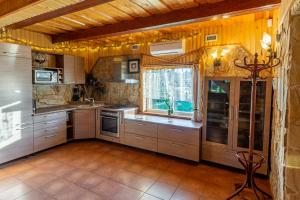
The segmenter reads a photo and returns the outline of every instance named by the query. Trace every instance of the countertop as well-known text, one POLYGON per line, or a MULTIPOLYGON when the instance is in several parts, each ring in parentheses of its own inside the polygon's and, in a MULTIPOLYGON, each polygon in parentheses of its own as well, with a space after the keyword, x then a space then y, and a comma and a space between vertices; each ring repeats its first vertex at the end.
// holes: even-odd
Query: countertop
POLYGON ((157 116, 148 115, 136 114, 126 114, 125 117, 126 120, 142 121, 160 124, 169 125, 181 126, 181 127, 198 129, 202 127, 202 123, 200 122, 195 122, 191 120, 180 119, 172 118, 157 116))
POLYGON ((63 111, 68 111, 84 109, 96 109, 100 107, 104 106, 104 104, 95 104, 95 106, 76 105, 69 104, 71 105, 54 106, 49 107, 45 108, 41 108, 37 109, 33 115, 40 115, 49 113, 53 113, 63 111))

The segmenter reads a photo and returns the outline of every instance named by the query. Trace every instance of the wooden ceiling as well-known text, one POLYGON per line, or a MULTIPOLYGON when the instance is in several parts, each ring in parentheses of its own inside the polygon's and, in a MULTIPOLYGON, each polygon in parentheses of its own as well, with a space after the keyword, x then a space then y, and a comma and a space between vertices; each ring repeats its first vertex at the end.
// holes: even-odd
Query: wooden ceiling
POLYGON ((233 15, 240 14, 240 11, 247 12, 259 11, 272 8, 280 3, 280 0, 249 0, 245 1, 237 0, 16 0, 19 4, 9 5, 10 0, 0 0, 0 4, 7 5, 6 13, 3 11, 0 12, 0 27, 5 26, 12 29, 24 28, 29 30, 53 35, 53 41, 58 42, 105 37, 153 29, 206 20, 216 15, 221 16, 225 14, 233 15))

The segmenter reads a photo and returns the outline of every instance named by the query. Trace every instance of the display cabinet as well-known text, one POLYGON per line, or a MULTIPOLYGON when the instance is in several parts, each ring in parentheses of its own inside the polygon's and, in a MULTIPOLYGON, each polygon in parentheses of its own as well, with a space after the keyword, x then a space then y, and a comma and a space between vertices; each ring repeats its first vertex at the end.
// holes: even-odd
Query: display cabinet
MULTIPOLYGON (((235 156, 236 150, 244 150, 248 149, 249 141, 251 86, 251 81, 243 78, 207 78, 205 80, 205 97, 204 106, 205 104, 202 153, 202 159, 230 166, 235 167, 242 168, 235 156)), ((255 127, 255 139, 254 150, 263 154, 266 161, 258 173, 267 174, 269 152, 270 118, 272 87, 272 79, 265 79, 267 80, 262 80, 257 83, 257 105, 255 117, 256 118, 255 127)))

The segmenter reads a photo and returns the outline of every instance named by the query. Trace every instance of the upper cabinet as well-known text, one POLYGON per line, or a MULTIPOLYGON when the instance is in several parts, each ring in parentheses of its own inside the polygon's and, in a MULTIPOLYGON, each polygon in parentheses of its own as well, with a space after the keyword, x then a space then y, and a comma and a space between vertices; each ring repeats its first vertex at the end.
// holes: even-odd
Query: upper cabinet
POLYGON ((85 84, 85 80, 84 63, 84 58, 80 57, 72 56, 68 55, 64 55, 64 83, 84 84, 85 84))

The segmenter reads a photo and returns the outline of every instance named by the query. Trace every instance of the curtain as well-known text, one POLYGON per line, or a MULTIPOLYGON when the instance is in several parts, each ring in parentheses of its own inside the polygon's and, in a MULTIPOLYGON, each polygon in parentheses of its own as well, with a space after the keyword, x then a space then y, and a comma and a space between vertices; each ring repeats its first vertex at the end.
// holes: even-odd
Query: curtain
POLYGON ((193 116, 192 120, 198 122, 199 122, 202 120, 201 111, 201 91, 202 93, 201 87, 201 83, 200 70, 199 65, 195 64, 193 68, 193 105, 194 109, 193 116))
MULTIPOLYGON (((180 109, 179 110, 187 108, 187 112, 190 112, 188 107, 186 107, 186 103, 193 101, 193 81, 192 68, 182 68, 178 67, 178 68, 169 69, 149 70, 145 70, 143 75, 144 79, 143 88, 143 97, 146 99, 145 104, 151 107, 151 100, 170 99, 174 106, 174 110, 180 109), (185 103, 185 106, 181 105, 185 103)), ((190 107, 190 108, 192 112, 192 107, 190 107)))

